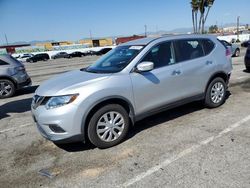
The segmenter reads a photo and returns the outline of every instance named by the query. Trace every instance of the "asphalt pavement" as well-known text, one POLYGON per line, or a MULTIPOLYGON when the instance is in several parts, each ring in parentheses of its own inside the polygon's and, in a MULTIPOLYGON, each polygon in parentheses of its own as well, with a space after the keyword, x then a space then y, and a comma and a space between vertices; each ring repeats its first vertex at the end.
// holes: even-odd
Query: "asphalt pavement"
POLYGON ((131 129, 128 137, 124 142, 112 148, 101 150, 89 144, 78 143, 72 144, 56 145, 44 139, 38 132, 31 116, 30 109, 31 99, 36 88, 44 81, 60 73, 81 68, 93 63, 98 57, 94 56, 78 58, 50 60, 46 62, 26 63, 26 68, 33 81, 33 86, 19 91, 16 96, 8 99, 0 100, 0 187, 135 187, 228 187, 237 188, 250 187, 250 73, 246 73, 242 55, 233 59, 233 70, 225 105, 215 109, 207 109, 199 102, 191 103, 147 118, 139 122, 131 129))

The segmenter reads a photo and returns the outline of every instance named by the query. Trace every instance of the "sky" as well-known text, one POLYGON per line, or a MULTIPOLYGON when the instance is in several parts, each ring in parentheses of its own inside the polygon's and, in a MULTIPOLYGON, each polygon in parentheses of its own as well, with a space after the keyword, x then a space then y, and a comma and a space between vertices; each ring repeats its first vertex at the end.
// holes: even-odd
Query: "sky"
MULTIPOLYGON (((140 34, 144 32, 144 25, 147 25, 147 30, 153 32, 163 30, 167 31, 179 28, 192 28, 190 0, 99 0, 0 0, 0 44, 5 43, 5 33, 9 43, 20 41, 45 40, 70 40, 75 41, 84 38, 90 37, 90 30, 93 37, 99 37, 140 34)), ((249 10, 250 4, 250 0, 216 0, 212 8, 208 17, 206 25, 209 26, 217 23, 220 26, 227 23, 235 23, 238 15, 241 23, 250 23, 250 14, 249 10)))

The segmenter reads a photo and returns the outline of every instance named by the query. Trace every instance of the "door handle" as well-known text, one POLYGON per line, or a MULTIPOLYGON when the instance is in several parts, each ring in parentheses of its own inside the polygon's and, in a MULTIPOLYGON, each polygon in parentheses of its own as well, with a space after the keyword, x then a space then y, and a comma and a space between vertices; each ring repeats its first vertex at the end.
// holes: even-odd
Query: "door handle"
POLYGON ((214 64, 213 63, 213 61, 206 61, 206 65, 214 64))
POLYGON ((179 70, 174 70, 172 73, 172 75, 180 75, 181 73, 181 71, 179 70))

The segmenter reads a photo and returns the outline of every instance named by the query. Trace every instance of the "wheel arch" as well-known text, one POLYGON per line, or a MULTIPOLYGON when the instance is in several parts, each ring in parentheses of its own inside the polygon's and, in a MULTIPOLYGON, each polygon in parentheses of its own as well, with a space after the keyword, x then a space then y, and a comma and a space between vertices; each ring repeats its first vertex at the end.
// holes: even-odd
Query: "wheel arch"
POLYGON ((129 100, 124 97, 120 96, 110 96, 108 97, 102 98, 102 99, 95 102, 88 110, 85 114, 83 118, 83 120, 81 130, 82 134, 84 134, 85 140, 88 138, 87 135, 87 130, 90 119, 97 110, 104 106, 108 104, 118 104, 122 106, 128 112, 130 121, 131 121, 132 125, 133 125, 135 121, 135 117, 134 108, 132 104, 129 100))
POLYGON ((12 78, 8 76, 0 76, 0 80, 3 79, 5 79, 11 81, 14 85, 17 90, 17 82, 12 78))
POLYGON ((227 84, 229 80, 229 75, 226 73, 222 71, 221 71, 214 73, 210 78, 206 85, 206 87, 204 93, 206 93, 208 87, 212 80, 213 80, 218 77, 222 78, 225 82, 227 84))

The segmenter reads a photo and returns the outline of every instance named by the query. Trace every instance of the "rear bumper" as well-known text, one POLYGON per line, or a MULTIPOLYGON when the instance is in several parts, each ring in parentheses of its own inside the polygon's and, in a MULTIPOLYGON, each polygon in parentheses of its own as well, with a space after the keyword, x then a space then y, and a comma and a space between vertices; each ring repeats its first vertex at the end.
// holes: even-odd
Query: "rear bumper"
POLYGON ((17 85, 17 89, 20 89, 24 87, 31 86, 32 84, 32 82, 30 78, 28 77, 26 81, 21 83, 18 83, 17 85))

